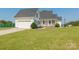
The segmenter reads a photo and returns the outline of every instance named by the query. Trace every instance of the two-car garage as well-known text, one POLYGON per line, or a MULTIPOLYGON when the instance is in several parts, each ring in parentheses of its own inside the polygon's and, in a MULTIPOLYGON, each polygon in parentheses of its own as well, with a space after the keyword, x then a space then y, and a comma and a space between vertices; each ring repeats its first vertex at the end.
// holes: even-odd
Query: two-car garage
POLYGON ((30 29, 31 27, 32 22, 33 23, 36 13, 38 9, 34 9, 30 8, 32 9, 24 9, 19 11, 15 16, 15 27, 20 28, 25 28, 30 29))
POLYGON ((16 22, 15 27, 18 28, 25 28, 30 29, 31 27, 31 22, 16 22))
POLYGON ((15 25, 16 28, 25 28, 30 29, 31 27, 32 22, 33 24, 33 19, 32 18, 28 18, 24 17, 26 18, 16 18, 15 25))

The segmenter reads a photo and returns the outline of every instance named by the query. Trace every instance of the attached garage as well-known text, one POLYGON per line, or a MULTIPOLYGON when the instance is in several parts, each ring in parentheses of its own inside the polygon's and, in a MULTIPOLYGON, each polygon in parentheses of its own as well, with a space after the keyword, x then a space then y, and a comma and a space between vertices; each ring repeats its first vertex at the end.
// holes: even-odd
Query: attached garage
POLYGON ((18 28, 25 28, 30 29, 31 27, 31 25, 34 21, 35 16, 37 9, 22 9, 24 10, 20 10, 15 16, 15 27, 18 28))
POLYGON ((18 17, 20 18, 16 18, 15 25, 16 28, 25 28, 30 29, 31 28, 31 24, 32 24, 34 20, 33 21, 33 17, 18 17))
POLYGON ((31 27, 31 23, 33 22, 16 22, 15 27, 20 28, 25 28, 30 29, 31 27))

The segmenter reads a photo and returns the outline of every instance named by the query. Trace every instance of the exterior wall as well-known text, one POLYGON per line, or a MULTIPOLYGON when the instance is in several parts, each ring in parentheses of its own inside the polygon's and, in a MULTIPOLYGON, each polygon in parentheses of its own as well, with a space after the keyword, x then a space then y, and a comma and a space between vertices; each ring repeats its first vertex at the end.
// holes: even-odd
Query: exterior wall
POLYGON ((40 13, 41 12, 37 11, 35 16, 34 21, 37 25, 39 28, 41 26, 40 21, 40 13))
POLYGON ((61 23, 62 25, 61 20, 57 19, 53 19, 55 20, 55 25, 57 22, 60 26, 61 28, 61 23))
POLYGON ((61 28, 61 21, 57 21, 56 24, 57 22, 60 26, 61 28))
MULTIPOLYGON (((31 28, 31 24, 34 22, 35 18, 33 17, 16 17, 15 23, 15 27, 20 28, 25 28, 30 29, 31 28)), ((57 22, 60 26, 61 28, 61 21, 58 21, 58 19, 44 19, 40 19, 38 23, 38 20, 36 19, 37 20, 36 23, 38 26, 38 27, 43 26, 53 26, 54 27, 57 22), (43 24, 43 21, 45 21, 45 24, 43 24), (51 21, 51 23, 49 25, 49 21, 51 21), (53 23, 52 20, 54 21, 53 23)))
POLYGON ((53 19, 41 19, 40 24, 41 22, 41 26, 53 26, 54 28, 55 22, 52 22, 53 19), (46 24, 43 24, 43 20, 45 23, 46 24), (50 20, 50 24, 49 22, 50 20))
POLYGON ((40 20, 38 18, 34 18, 34 22, 36 23, 39 28, 40 26, 40 20))
POLYGON ((15 21, 15 27, 20 28, 25 28, 30 29, 31 28, 31 24, 32 24, 34 20, 33 21, 33 17, 17 17, 15 21))

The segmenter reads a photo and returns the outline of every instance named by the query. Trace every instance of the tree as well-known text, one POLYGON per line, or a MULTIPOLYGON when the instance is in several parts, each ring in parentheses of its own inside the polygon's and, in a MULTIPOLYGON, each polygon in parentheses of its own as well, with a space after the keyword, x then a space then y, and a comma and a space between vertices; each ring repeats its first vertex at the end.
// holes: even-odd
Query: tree
POLYGON ((0 20, 0 24, 5 24, 7 22, 4 20, 0 20))
POLYGON ((79 21, 72 21, 70 22, 65 24, 65 26, 69 26, 70 25, 75 26, 79 26, 79 21))
POLYGON ((12 21, 0 20, 0 27, 14 27, 14 23, 12 21))

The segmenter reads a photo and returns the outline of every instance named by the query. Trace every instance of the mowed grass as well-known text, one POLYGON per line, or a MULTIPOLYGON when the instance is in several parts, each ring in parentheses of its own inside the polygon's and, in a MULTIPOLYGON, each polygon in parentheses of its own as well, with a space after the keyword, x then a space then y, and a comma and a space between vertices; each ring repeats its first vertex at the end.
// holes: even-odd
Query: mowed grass
POLYGON ((2 36, 0 36, 0 49, 3 50, 78 50, 79 48, 79 27, 72 27, 68 28, 52 28, 40 29, 36 29, 32 30, 34 29, 26 30, 19 32, 14 33, 2 36))
POLYGON ((0 28, 0 30, 4 30, 14 28, 12 27, 2 27, 4 28, 0 28))

